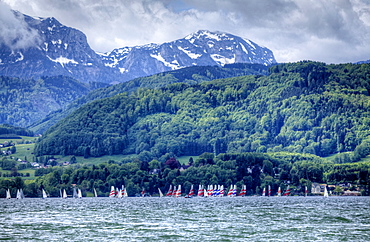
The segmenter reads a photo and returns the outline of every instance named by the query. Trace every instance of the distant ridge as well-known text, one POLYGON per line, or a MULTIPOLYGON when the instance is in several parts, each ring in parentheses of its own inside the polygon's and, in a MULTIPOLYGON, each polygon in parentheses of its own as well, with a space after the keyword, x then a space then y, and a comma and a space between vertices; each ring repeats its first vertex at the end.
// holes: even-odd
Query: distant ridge
POLYGON ((226 33, 200 30, 185 37, 171 42, 160 44, 151 44, 140 46, 119 48, 103 54, 97 53, 89 47, 85 34, 78 30, 64 25, 54 18, 35 18, 16 12, 34 33, 38 33, 39 37, 35 45, 24 49, 13 49, 4 44, 0 45, 0 75, 23 78, 39 78, 43 76, 55 76, 60 75, 69 76, 86 83, 91 82, 116 83, 123 82, 136 78, 192 66, 222 66, 235 63, 247 63, 269 65, 276 63, 272 51, 250 40, 226 33))

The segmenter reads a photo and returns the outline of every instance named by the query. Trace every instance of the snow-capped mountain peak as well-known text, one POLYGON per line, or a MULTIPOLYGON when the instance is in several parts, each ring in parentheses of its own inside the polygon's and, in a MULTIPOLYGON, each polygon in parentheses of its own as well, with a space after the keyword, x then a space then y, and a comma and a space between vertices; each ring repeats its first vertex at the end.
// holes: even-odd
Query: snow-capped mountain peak
POLYGON ((221 66, 234 63, 255 63, 269 65, 276 62, 271 51, 247 39, 223 32, 202 30, 192 33, 181 39, 161 44, 150 44, 139 46, 118 48, 106 53, 97 53, 91 49, 87 42, 86 36, 79 30, 65 26, 54 18, 34 18, 24 15, 24 21, 28 28, 39 35, 36 45, 23 49, 14 50, 4 45, 0 45, 0 75, 5 75, 26 78, 37 78, 41 76, 63 75, 71 76, 84 82, 90 82, 94 81, 110 83, 127 81, 137 77, 146 76, 166 71, 192 66, 221 66))

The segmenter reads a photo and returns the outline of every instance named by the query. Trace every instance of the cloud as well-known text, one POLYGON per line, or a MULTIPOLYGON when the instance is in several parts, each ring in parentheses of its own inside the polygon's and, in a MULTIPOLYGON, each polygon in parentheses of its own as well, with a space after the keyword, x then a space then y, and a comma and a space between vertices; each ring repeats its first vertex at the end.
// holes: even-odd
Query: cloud
POLYGON ((16 10, 34 16, 48 17, 52 16, 58 19, 63 24, 79 29, 85 33, 92 48, 97 51, 104 52, 120 47, 172 41, 185 36, 200 29, 225 31, 243 37, 248 38, 263 46, 270 48, 279 62, 296 61, 306 59, 338 63, 370 59, 370 4, 368 0, 328 0, 322 1, 308 0, 201 0, 95 0, 3 0, 16 10))
POLYGON ((35 46, 39 40, 39 36, 36 30, 30 29, 26 23, 25 23, 22 15, 15 12, 10 9, 7 5, 0 1, 0 45, 3 44, 7 46, 13 50, 27 48, 31 46, 35 46))

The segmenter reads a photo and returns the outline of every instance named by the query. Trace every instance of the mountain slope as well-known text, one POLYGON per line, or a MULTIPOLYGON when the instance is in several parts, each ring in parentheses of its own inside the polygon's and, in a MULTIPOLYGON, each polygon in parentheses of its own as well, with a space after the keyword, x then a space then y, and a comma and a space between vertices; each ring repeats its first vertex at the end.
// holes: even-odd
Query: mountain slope
POLYGON ((102 82, 107 83, 114 82, 119 74, 115 70, 104 65, 99 55, 94 52, 90 47, 87 42, 86 36, 80 31, 63 25, 54 18, 34 18, 16 13, 19 17, 23 19, 30 29, 34 30, 38 35, 37 45, 22 49, 12 49, 4 44, 0 45, 0 75, 16 77, 27 79, 33 78, 37 79, 43 76, 55 76, 59 75, 70 76, 83 82, 102 82))
POLYGON ((26 127, 39 120, 54 111, 64 108, 74 100, 88 93, 93 89, 104 86, 99 83, 83 84, 69 77, 60 76, 52 77, 44 77, 37 80, 29 79, 23 79, 0 76, 0 102, 1 106, 0 119, 0 123, 5 123, 17 126, 26 127))
POLYGON ((225 64, 240 63, 251 63, 262 64, 267 66, 276 63, 273 54, 269 49, 259 46, 255 43, 249 40, 226 33, 201 30, 187 36, 185 38, 158 45, 154 44, 116 49, 108 53, 102 54, 103 59, 106 65, 118 70, 123 74, 123 79, 128 80, 137 77, 150 75, 161 72, 169 71, 191 66, 224 66, 225 64))
POLYGON ((185 68, 153 75, 148 77, 135 78, 134 80, 106 87, 92 91, 85 96, 80 97, 64 108, 50 114, 43 119, 32 124, 29 128, 36 133, 42 133, 55 124, 63 118, 70 114, 78 108, 87 103, 95 100, 113 96, 125 92, 131 93, 140 88, 160 88, 173 83, 181 82, 191 84, 200 83, 204 81, 210 81, 216 79, 247 75, 268 75, 268 66, 257 64, 230 64, 223 67, 211 66, 198 66, 185 68))
POLYGON ((25 48, 13 48, 0 42, 0 75, 23 78, 27 79, 32 78, 36 79, 45 76, 53 76, 60 75, 69 76, 86 83, 91 82, 116 83, 128 81, 135 78, 186 67, 212 65, 222 66, 226 64, 239 63, 252 63, 268 65, 276 63, 273 54, 269 49, 262 47, 251 41, 229 34, 219 32, 199 31, 184 38, 163 44, 152 44, 141 46, 119 48, 104 54, 99 54, 90 48, 85 35, 80 31, 63 25, 54 18, 35 18, 15 12, 16 17, 23 21, 32 32, 37 34, 35 45, 25 48))
POLYGON ((132 94, 121 94, 87 104, 48 130, 35 149, 36 155, 54 154, 94 156, 101 156, 107 154, 139 154, 148 160, 171 152, 177 155, 194 155, 206 152, 222 153, 284 151, 310 153, 323 156, 339 152, 352 151, 362 143, 370 133, 368 128, 370 111, 370 85, 366 77, 370 75, 370 65, 326 65, 322 63, 302 62, 298 63, 278 65, 271 68, 269 76, 247 76, 224 79, 192 85, 177 83, 158 89, 140 89, 132 94))

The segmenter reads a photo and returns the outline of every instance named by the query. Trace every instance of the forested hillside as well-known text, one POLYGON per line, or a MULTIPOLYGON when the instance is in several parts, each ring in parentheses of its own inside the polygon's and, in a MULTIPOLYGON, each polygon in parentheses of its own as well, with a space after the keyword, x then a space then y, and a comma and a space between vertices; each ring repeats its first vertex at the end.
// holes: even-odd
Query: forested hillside
POLYGON ((196 66, 162 73, 146 77, 138 78, 131 81, 118 84, 102 88, 92 91, 86 95, 77 99, 67 106, 57 111, 52 113, 43 119, 31 125, 30 129, 37 133, 42 133, 44 132, 53 125, 70 114, 78 108, 87 103, 96 100, 113 96, 125 92, 131 93, 139 88, 159 88, 174 83, 183 82, 181 83, 195 84, 216 79, 248 75, 268 75, 268 67, 260 64, 243 64, 230 64, 223 67, 213 66, 196 66))
POLYGON ((26 127, 35 122, 43 118, 48 114, 61 108, 65 107, 71 102, 79 97, 85 95, 90 91, 96 88, 99 88, 106 85, 97 83, 83 84, 69 77, 60 76, 50 77, 44 77, 37 80, 29 79, 28 80, 9 77, 0 76, 0 104, 1 108, 0 117, 0 122, 22 127, 26 127))
POLYGON ((27 129, 13 126, 12 125, 4 124, 0 124, 0 137, 7 137, 10 135, 30 136, 32 136, 34 135, 33 132, 27 129))
POLYGON ((284 151, 315 154, 321 156, 326 156, 334 153, 357 150, 362 156, 367 152, 370 120, 370 64, 327 65, 323 63, 311 62, 302 62, 278 65, 270 68, 270 76, 243 76, 194 84, 178 83, 157 89, 139 89, 131 94, 124 93, 87 104, 76 111, 47 131, 35 149, 37 155, 55 154, 87 156, 100 156, 108 154, 139 154, 140 160, 150 160, 171 152, 177 155, 198 155, 204 152, 225 153, 284 151))

